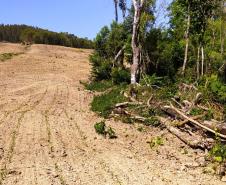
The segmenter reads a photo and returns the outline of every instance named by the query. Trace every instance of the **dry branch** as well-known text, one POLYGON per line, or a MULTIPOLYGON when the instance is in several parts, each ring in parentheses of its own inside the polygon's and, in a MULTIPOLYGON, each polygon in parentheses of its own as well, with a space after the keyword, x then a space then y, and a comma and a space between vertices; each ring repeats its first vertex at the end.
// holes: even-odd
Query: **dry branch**
POLYGON ((157 117, 161 124, 165 125, 167 130, 178 138, 183 142, 192 148, 200 148, 204 149, 209 148, 207 149, 211 148, 211 147, 213 143, 212 143, 208 141, 203 141, 202 139, 198 138, 193 138, 195 137, 190 138, 185 134, 178 129, 172 126, 170 126, 170 121, 168 119, 161 117, 157 117))
POLYGON ((127 46, 123 46, 123 47, 117 54, 114 59, 115 63, 118 59, 122 54, 126 47, 127 46))
POLYGON ((144 103, 138 102, 122 102, 124 103, 119 103, 115 105, 116 108, 120 107, 124 108, 122 107, 126 107, 130 105, 141 105, 144 103))
MULTIPOLYGON (((206 114, 201 114, 203 115, 198 115, 191 118, 194 120, 195 120, 203 118, 206 114)), ((181 122, 178 124, 176 125, 179 126, 183 126, 185 124, 189 123, 190 121, 186 119, 185 120, 181 122)))
POLYGON ((171 104, 170 106, 165 106, 165 108, 170 109, 174 112, 175 112, 179 115, 185 119, 186 119, 195 125, 200 127, 214 134, 216 134, 220 137, 226 139, 226 135, 220 133, 215 131, 215 130, 212 129, 202 124, 186 115, 178 109, 176 108, 171 104))

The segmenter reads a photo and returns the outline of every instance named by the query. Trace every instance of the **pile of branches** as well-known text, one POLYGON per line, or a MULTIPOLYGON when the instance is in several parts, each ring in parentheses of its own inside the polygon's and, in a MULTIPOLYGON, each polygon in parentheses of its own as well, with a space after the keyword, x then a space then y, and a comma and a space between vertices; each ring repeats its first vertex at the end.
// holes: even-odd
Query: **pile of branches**
POLYGON ((181 140, 183 142, 192 148, 211 149, 215 143, 216 136, 221 139, 222 143, 226 141, 226 123, 222 122, 212 119, 207 121, 205 118, 206 114, 210 111, 207 107, 200 105, 202 98, 202 93, 198 92, 197 88, 193 85, 182 84, 179 91, 190 92, 188 91, 197 92, 195 98, 191 101, 185 100, 181 101, 180 97, 176 96, 166 103, 159 102, 153 101, 153 96, 150 97, 147 102, 138 102, 134 97, 128 96, 125 92, 124 94, 130 101, 121 103, 115 105, 113 112, 114 115, 118 115, 122 114, 128 116, 132 119, 141 122, 145 122, 148 118, 137 115, 126 110, 126 108, 131 105, 134 105, 146 107, 154 107, 160 109, 165 113, 164 116, 156 116, 156 117, 164 128, 181 140), (190 115, 191 110, 195 108, 203 109, 203 113, 201 115, 193 116, 190 115))

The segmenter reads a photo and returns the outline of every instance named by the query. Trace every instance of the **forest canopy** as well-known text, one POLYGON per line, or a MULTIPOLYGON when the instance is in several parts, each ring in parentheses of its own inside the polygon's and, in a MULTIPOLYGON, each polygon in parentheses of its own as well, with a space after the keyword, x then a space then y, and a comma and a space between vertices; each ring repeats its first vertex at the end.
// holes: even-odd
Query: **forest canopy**
POLYGON ((31 43, 42 44, 59 45, 68 47, 81 48, 93 48, 93 42, 87 38, 80 38, 72 34, 62 32, 60 33, 54 32, 36 27, 24 25, 7 25, 1 24, 0 27, 0 41, 5 41, 14 43, 18 43, 22 42, 31 43))

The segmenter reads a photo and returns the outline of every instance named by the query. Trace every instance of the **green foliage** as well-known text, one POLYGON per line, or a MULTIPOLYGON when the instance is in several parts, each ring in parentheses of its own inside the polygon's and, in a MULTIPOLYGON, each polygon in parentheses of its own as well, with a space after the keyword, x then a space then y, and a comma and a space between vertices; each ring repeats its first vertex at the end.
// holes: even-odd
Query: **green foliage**
POLYGON ((162 137, 158 136, 154 138, 149 142, 148 142, 150 146, 150 148, 153 148, 164 145, 164 141, 162 137))
POLYGON ((118 61, 114 61, 114 59, 118 52, 119 52, 125 45, 127 50, 127 47, 125 43, 126 43, 129 37, 127 34, 127 32, 122 24, 119 24, 115 22, 113 22, 109 29, 107 26, 103 27, 99 33, 97 35, 94 42, 95 47, 95 51, 94 53, 90 58, 90 62, 92 66, 92 77, 97 81, 105 80, 110 79, 116 84, 120 84, 121 82, 125 83, 129 82, 129 76, 130 76, 128 71, 124 69, 123 65, 124 55, 124 51, 122 54, 118 59, 118 61), (115 63, 113 69, 113 62, 115 63))
POLYGON ((106 135, 106 130, 105 132, 106 126, 106 125, 104 121, 103 121, 96 123, 94 126, 96 133, 97 133, 101 135, 106 135))
POLYGON ((0 41, 6 41, 16 43, 22 42, 33 43, 41 44, 60 45, 69 47, 80 48, 93 48, 93 42, 87 38, 79 38, 76 36, 72 34, 66 33, 58 33, 42 29, 35 27, 24 25, 7 25, 1 24, 0 27, 0 41))
POLYGON ((123 91, 123 87, 119 86, 118 87, 114 87, 111 91, 98 96, 95 96, 91 104, 91 110, 98 113, 101 116, 105 118, 107 118, 110 114, 112 110, 115 105, 115 104, 120 103, 125 101, 125 97, 122 95, 121 94, 122 89, 123 91))
POLYGON ((174 97, 177 92, 178 88, 176 85, 177 84, 168 84, 168 85, 163 87, 158 90, 157 90, 156 94, 157 92, 157 97, 160 99, 167 100, 165 99, 169 99, 173 97, 174 97))
POLYGON ((216 143, 212 149, 211 149, 209 153, 211 157, 212 157, 214 161, 221 163, 225 162, 226 156, 226 145, 222 144, 218 141, 217 144, 216 143))
POLYGON ((113 68, 111 74, 113 83, 116 84, 125 83, 129 83, 130 81, 130 72, 127 70, 120 68, 113 68))
POLYGON ((102 135, 104 136, 109 135, 107 136, 111 139, 113 139, 117 138, 116 134, 113 128, 109 126, 110 127, 107 127, 104 121, 100 121, 102 122, 97 122, 94 126, 96 133, 100 134, 98 135, 102 135))
POLYGON ((140 82, 141 85, 151 86, 153 85, 162 86, 163 84, 163 77, 157 77, 156 74, 154 74, 151 76, 147 75, 143 75, 143 77, 140 82))
POLYGON ((113 85, 111 81, 93 81, 87 84, 84 84, 86 89, 91 91, 102 92, 112 87, 112 85, 113 85))
POLYGON ((204 120, 210 120, 214 118, 214 115, 212 110, 208 110, 205 116, 204 115, 204 120))
POLYGON ((150 126, 155 126, 155 127, 160 125, 160 124, 159 120, 155 117, 154 116, 147 118, 145 121, 145 125, 150 126))
POLYGON ((92 68, 91 74, 95 81, 108 80, 112 77, 111 76, 112 63, 108 60, 101 57, 96 53, 94 53, 94 54, 90 56, 90 61, 92 68))
POLYGON ((190 112, 191 117, 192 116, 196 116, 199 115, 203 113, 203 110, 199 108, 193 108, 190 112))
POLYGON ((222 83, 218 78, 217 75, 213 75, 207 79, 208 81, 208 85, 207 87, 209 91, 212 95, 215 101, 223 103, 226 103, 226 84, 222 83))

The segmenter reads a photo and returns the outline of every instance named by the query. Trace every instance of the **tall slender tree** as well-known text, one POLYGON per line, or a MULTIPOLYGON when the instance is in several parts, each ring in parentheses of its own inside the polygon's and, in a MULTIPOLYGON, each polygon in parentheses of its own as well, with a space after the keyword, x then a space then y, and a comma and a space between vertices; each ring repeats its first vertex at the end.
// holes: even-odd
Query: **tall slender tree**
POLYGON ((118 6, 119 0, 112 0, 114 1, 115 11, 115 21, 118 22, 118 6))
POLYGON ((186 1, 187 9, 187 27, 185 33, 185 38, 186 42, 185 49, 184 61, 182 69, 182 73, 184 76, 185 71, 188 58, 189 41, 189 37, 190 25, 191 18, 190 13, 190 5, 189 0, 186 1))
POLYGON ((133 63, 131 67, 131 84, 135 84, 137 83, 137 79, 139 71, 140 57, 141 52, 139 38, 140 23, 143 10, 146 0, 133 0, 134 12, 133 27, 132 40, 131 47, 132 45, 133 59, 133 63))

